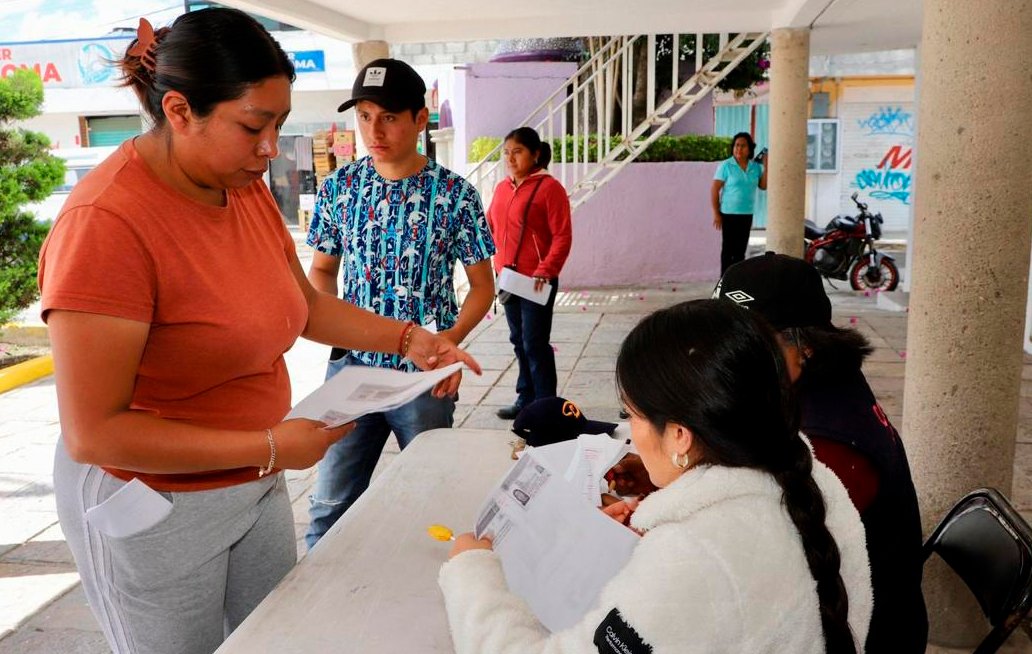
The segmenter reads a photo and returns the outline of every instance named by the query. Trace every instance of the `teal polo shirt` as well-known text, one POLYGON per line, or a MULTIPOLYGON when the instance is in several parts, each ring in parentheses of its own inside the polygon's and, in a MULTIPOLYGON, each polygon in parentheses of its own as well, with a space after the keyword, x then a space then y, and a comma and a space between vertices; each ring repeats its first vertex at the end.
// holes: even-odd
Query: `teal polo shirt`
POLYGON ((721 162, 717 168, 713 180, 719 180, 724 182, 720 199, 720 209, 723 214, 753 214, 756 194, 762 173, 761 165, 751 160, 747 163, 747 168, 744 172, 732 156, 721 162))

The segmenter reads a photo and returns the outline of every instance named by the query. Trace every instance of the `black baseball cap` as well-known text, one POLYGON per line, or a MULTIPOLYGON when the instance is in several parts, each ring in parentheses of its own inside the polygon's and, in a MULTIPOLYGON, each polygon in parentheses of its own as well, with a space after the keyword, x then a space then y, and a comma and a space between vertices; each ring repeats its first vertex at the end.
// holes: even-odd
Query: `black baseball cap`
POLYGON ((527 445, 536 447, 573 439, 582 434, 612 434, 618 425, 614 423, 588 420, 578 406, 573 402, 561 397, 550 397, 536 400, 524 407, 516 417, 512 428, 513 432, 526 440, 527 445))
POLYGON ((813 266, 800 259, 769 251, 762 255, 744 260, 728 268, 713 292, 713 297, 731 300, 742 306, 759 312, 778 330, 796 327, 825 326, 830 325, 832 316, 831 303, 825 291, 821 276, 813 266))
POLYGON ((342 112, 354 106, 357 102, 365 100, 373 102, 390 112, 399 112, 412 109, 417 110, 425 107, 426 86, 419 74, 405 62, 396 59, 384 58, 375 60, 363 67, 356 78, 352 89, 351 98, 340 105, 337 111, 342 112))

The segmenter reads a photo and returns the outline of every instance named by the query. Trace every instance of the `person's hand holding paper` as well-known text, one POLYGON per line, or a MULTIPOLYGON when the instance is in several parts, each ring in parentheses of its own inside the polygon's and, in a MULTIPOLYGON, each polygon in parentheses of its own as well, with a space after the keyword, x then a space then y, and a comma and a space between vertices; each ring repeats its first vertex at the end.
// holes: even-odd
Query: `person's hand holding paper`
POLYGON ((406 403, 433 387, 446 383, 458 373, 462 366, 463 362, 455 362, 429 371, 409 373, 396 370, 358 366, 347 366, 295 406, 285 419, 305 418, 322 422, 330 428, 338 427, 368 413, 387 411, 406 403))
POLYGON ((549 283, 541 283, 536 278, 522 274, 511 268, 503 267, 498 275, 497 282, 498 288, 509 292, 520 297, 534 302, 543 306, 547 304, 553 286, 549 283))
MULTIPOLYGON (((479 376, 482 372, 481 368, 475 359, 448 339, 420 327, 415 327, 412 332, 410 344, 405 356, 423 370, 432 370, 455 363, 460 362, 467 366, 479 376)), ((457 392, 461 379, 461 368, 452 375, 436 384, 433 389, 433 395, 439 398, 453 395, 457 392)))

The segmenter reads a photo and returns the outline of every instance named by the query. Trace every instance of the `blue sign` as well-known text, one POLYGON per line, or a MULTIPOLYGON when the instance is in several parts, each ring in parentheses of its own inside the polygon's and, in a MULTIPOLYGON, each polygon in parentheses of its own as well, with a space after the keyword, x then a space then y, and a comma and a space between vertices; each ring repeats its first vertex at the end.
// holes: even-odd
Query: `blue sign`
POLYGON ((307 51, 287 52, 288 57, 295 67, 297 73, 318 72, 325 72, 324 50, 313 50, 307 51))
POLYGON ((110 62, 117 60, 111 49, 104 44, 93 42, 82 46, 78 54, 77 64, 80 78, 84 86, 91 86, 105 83, 111 80, 115 73, 115 68, 110 62))

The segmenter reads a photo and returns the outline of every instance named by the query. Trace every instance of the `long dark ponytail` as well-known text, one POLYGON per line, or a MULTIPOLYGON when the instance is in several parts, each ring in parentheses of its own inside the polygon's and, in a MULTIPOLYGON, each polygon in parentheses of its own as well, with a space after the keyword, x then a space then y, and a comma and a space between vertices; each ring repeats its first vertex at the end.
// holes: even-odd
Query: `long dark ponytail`
POLYGON ((670 422, 687 426, 702 445, 703 463, 768 471, 782 488, 784 505, 799 533, 810 571, 816 583, 827 653, 856 653, 856 646, 848 624, 848 596, 840 574, 840 552, 825 523, 826 505, 812 474, 813 461, 809 449, 798 433, 798 414, 792 402, 789 382, 781 350, 772 331, 759 316, 726 300, 699 300, 676 305, 649 315, 630 332, 619 352, 616 374, 620 391, 625 400, 660 431, 670 422))

